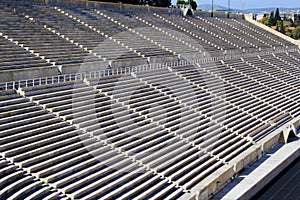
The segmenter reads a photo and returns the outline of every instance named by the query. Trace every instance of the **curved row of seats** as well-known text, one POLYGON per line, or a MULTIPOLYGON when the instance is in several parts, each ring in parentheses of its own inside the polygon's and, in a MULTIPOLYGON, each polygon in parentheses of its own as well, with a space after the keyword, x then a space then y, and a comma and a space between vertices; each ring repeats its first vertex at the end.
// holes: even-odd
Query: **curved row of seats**
POLYGON ((264 40, 255 34, 251 33, 251 30, 246 30, 235 24, 229 23, 228 20, 220 18, 216 18, 216 20, 208 19, 202 19, 208 21, 209 21, 214 24, 218 25, 220 27, 226 26, 223 28, 234 34, 238 36, 242 34, 241 33, 243 34, 243 38, 239 38, 242 39, 249 45, 248 42, 251 42, 253 46, 254 45, 257 45, 255 46, 264 48, 273 47, 272 43, 264 40))
POLYGON ((73 73, 77 70, 83 70, 105 68, 113 62, 125 62, 116 66, 127 65, 131 62, 137 64, 152 62, 177 61, 178 57, 182 59, 193 59, 205 56, 209 53, 221 55, 235 51, 246 51, 260 50, 281 47, 293 47, 289 43, 253 26, 244 20, 229 19, 191 18, 186 19, 175 15, 140 13, 134 15, 126 10, 115 12, 104 9, 98 10, 87 8, 59 7, 13 2, 8 2, 0 4, 0 15, 2 20, 0 33, 6 38, 1 38, 3 42, 0 47, 6 51, 3 55, 1 65, 3 70, 13 70, 41 68, 51 68, 51 75, 57 75, 57 73, 73 73), (7 57, 7 49, 14 50, 14 57, 7 57), (269 39, 269 43, 263 42, 265 37, 269 39))
MULTIPOLYGON (((38 24, 34 21, 30 21, 23 16, 19 16, 18 13, 14 13, 10 11, 5 11, 1 10, 1 12, 5 17, 5 21, 1 22, 3 34, 8 35, 9 38, 12 38, 25 46, 31 47, 29 48, 35 51, 34 52, 44 56, 52 61, 57 63, 57 65, 66 65, 76 63, 81 63, 88 57, 89 53, 78 47, 74 44, 72 44, 47 30, 43 28, 43 26, 38 24)), ((89 55, 90 61, 100 61, 99 58, 90 56, 89 55)))
POLYGON ((0 195, 1 199, 24 199, 29 200, 34 198, 39 199, 68 199, 62 195, 57 191, 50 187, 46 185, 41 181, 37 180, 32 176, 25 171, 10 163, 1 157, 0 162, 0 178, 1 184, 0 195))
POLYGON ((196 22, 198 23, 200 22, 204 26, 207 24, 213 28, 210 29, 215 30, 214 32, 219 32, 222 36, 223 37, 230 41, 234 41, 238 47, 240 47, 251 52, 252 51, 257 51, 259 47, 261 48, 265 48, 264 43, 261 44, 261 41, 256 40, 258 39, 249 38, 249 35, 245 32, 240 32, 240 31, 233 28, 231 29, 224 27, 223 23, 217 23, 220 21, 216 20, 218 19, 214 20, 202 18, 197 18, 201 20, 196 22))
POLYGON ((136 19, 142 22, 147 26, 142 28, 138 28, 138 31, 142 34, 161 45, 171 50, 181 56, 179 57, 187 60, 198 59, 204 56, 205 50, 202 46, 198 44, 193 40, 184 34, 170 29, 165 28, 161 28, 149 22, 148 19, 146 20, 138 16, 135 16, 136 19))
POLYGON ((270 65, 262 65, 262 69, 267 71, 268 72, 273 74, 279 79, 281 79, 287 83, 291 85, 291 87, 295 87, 296 90, 298 90, 297 87, 299 87, 299 83, 298 84, 297 80, 299 81, 300 77, 299 68, 297 64, 292 64, 288 62, 293 59, 286 59, 286 57, 282 58, 277 57, 274 53, 274 57, 264 56, 260 56, 260 60, 264 61, 265 63, 270 65), (282 74, 280 73, 285 72, 282 74), (272 68, 269 67, 272 66, 272 68))
POLYGON ((113 36, 112 33, 115 33, 116 27, 110 22, 104 23, 104 19, 93 18, 93 16, 86 12, 80 11, 74 12, 73 13, 74 9, 70 10, 66 10, 67 16, 58 11, 58 10, 51 7, 49 8, 42 6, 36 7, 34 6, 29 9, 20 8, 24 13, 24 11, 33 17, 41 23, 47 26, 52 28, 61 34, 80 44, 81 45, 101 57, 107 60, 120 59, 129 59, 141 57, 133 52, 131 52, 123 46, 107 39, 104 35, 113 36), (87 23, 94 28, 102 31, 103 35, 95 33, 95 32, 88 27, 81 23, 83 21, 87 23), (101 26, 98 26, 97 21, 102 21, 101 26), (77 20, 74 20, 75 17, 77 20), (81 20, 79 23, 78 20, 81 20), (109 30, 109 32, 105 31, 109 30))
POLYGON ((263 29, 258 29, 257 26, 256 26, 249 22, 244 20, 238 19, 231 19, 229 20, 221 19, 232 25, 236 27, 239 27, 239 29, 243 30, 253 35, 260 35, 264 37, 260 39, 262 39, 266 38, 266 39, 274 45, 272 46, 290 46, 291 44, 287 41, 274 35, 263 29))
MULTIPOLYGON (((61 12, 66 12, 80 19, 86 23, 93 27, 97 27, 97 29, 102 31, 106 35, 112 38, 112 40, 116 41, 134 50, 142 55, 146 57, 166 57, 172 55, 170 52, 164 50, 159 46, 152 43, 146 39, 132 32, 122 24, 113 18, 108 16, 104 13, 98 13, 87 10, 65 9, 61 9, 61 12)), ((95 52, 101 55, 103 53, 103 49, 98 46, 95 50, 95 52)), ((110 46, 110 50, 113 51, 113 50, 110 46)))
MULTIPOLYGON (((222 82, 225 89, 224 96, 213 75, 216 73, 211 74, 213 67, 208 65, 203 68, 183 67, 174 68, 172 72, 165 70, 159 70, 147 72, 138 72, 133 76, 128 75, 105 78, 87 80, 87 87, 82 83, 66 85, 62 82, 59 87, 48 89, 41 88, 36 91, 24 88, 25 95, 45 108, 80 128, 94 137, 151 169, 169 176, 166 159, 158 159, 163 151, 168 156, 172 156, 176 148, 184 150, 193 146, 208 151, 217 157, 228 161, 253 144, 248 141, 240 138, 239 134, 245 136, 249 135, 256 141, 262 139, 274 126, 269 122, 283 116, 285 122, 290 118, 278 109, 268 105, 264 101, 234 87, 226 82, 222 82), (156 152, 156 149, 167 144, 165 150, 156 152), (144 154, 150 149, 154 149, 153 155, 144 154), (225 113, 221 112, 222 108, 226 108, 225 113), (246 100, 252 102, 247 104, 246 100), (226 96, 226 101, 222 100, 226 96), (259 104, 266 104, 265 106, 259 104)), ((178 185, 190 190, 195 183, 178 181, 178 185)))
MULTIPOLYGON (((62 105, 69 104, 65 101, 55 101, 56 107, 51 105, 51 98, 52 94, 57 94, 56 99, 61 93, 65 99, 73 98, 73 115, 71 118, 65 113, 59 113, 59 116, 68 119, 72 119, 71 123, 91 134, 96 138, 127 156, 153 170, 157 173, 161 173, 166 177, 175 170, 161 171, 163 169, 176 163, 184 157, 183 153, 193 146, 188 144, 173 132, 170 130, 175 128, 177 118, 171 115, 182 110, 184 116, 192 112, 180 107, 177 103, 170 100, 152 89, 148 87, 141 87, 140 82, 132 77, 124 77, 118 77, 100 80, 89 80, 91 85, 98 85, 94 88, 98 90, 103 94, 112 97, 112 100, 108 99, 104 100, 92 95, 86 98, 96 102, 89 107, 85 106, 86 102, 82 102, 84 94, 77 90, 83 88, 74 85, 73 94, 67 94, 68 89, 62 85, 59 94, 53 90, 46 90, 45 96, 45 100, 41 100, 37 103, 45 103, 45 108, 51 108, 54 112, 62 105), (163 120, 159 109, 155 109, 155 101, 161 110, 164 105, 170 108, 165 107, 166 111, 166 115, 170 115, 166 121, 166 125, 159 123, 163 120), (136 89, 134 94, 130 95, 130 102, 124 103, 128 96, 128 89, 130 86, 136 89), (178 154, 180 156, 171 162, 166 160, 167 156, 170 158, 178 154), (146 94, 138 91, 146 91, 152 98, 147 100, 146 94), (144 99, 134 99, 134 96, 144 99), (129 107, 124 107, 128 103, 129 107), (80 109, 84 109, 83 113, 80 109)), ((181 173, 182 181, 178 182, 178 186, 182 186, 189 178, 193 174, 187 175, 181 173)), ((27 91, 25 87, 25 95, 29 95, 35 101, 40 95, 33 96, 33 92, 37 95, 37 91, 27 91)), ((200 170, 203 171, 203 166, 191 165, 190 171, 192 168, 195 172, 200 170)), ((214 171, 220 167, 223 163, 218 162, 209 170, 214 171)), ((209 158, 209 163, 217 161, 213 158, 210 158, 209 154, 201 153, 207 158, 209 158)), ((189 189, 197 183, 194 179, 191 186, 183 185, 189 189)), ((177 180, 172 176, 167 179, 173 181, 177 180)), ((181 127, 183 131, 187 127, 181 127)), ((195 113, 193 117, 198 116, 195 113)), ((193 147, 195 151, 198 148, 193 147)), ((199 160, 194 161, 199 163, 199 160)), ((201 179, 205 178, 202 175, 201 179)))
MULTIPOLYGON (((42 160, 50 159, 52 155, 48 152, 54 152, 55 149, 67 145, 67 137, 71 135, 70 127, 66 127, 66 124, 50 115, 44 110, 30 102, 13 91, 8 91, 0 95, 0 103, 1 107, 0 112, 1 120, 0 124, 1 134, 1 142, 0 146, 1 152, 1 183, 0 196, 4 199, 22 199, 43 198, 48 199, 55 198, 59 199, 64 198, 63 194, 47 185, 42 181, 37 179, 31 172, 37 172, 37 170, 47 167, 51 163, 49 160, 48 165, 42 160), (65 141, 61 140, 63 137, 65 141), (65 135, 61 134, 65 132, 65 135)), ((77 133, 73 133, 73 137, 78 135, 77 133)), ((71 139, 68 144, 72 143, 71 139)))
MULTIPOLYGON (((122 196, 128 198, 149 198, 158 194, 172 199, 183 195, 183 190, 178 188, 167 180, 162 180, 161 177, 141 166, 112 148, 81 130, 77 130, 72 126, 42 109, 34 103, 13 92, 12 93, 1 96, 1 122, 0 126, 1 132, 1 151, 2 159, 0 163, 3 168, 1 175, 1 183, 6 187, 1 187, 0 191, 1 197, 27 198, 69 198, 73 199, 84 198, 92 198, 115 199, 122 196), (4 162, 3 158, 10 161, 10 164, 4 162), (132 190, 135 188, 140 188, 137 190, 132 190)), ((38 95, 41 92, 36 88, 31 92, 38 95)), ((39 90, 48 91, 45 88, 39 90)))
POLYGON ((201 34, 197 34, 200 30, 196 27, 188 26, 188 29, 186 24, 182 19, 178 20, 176 16, 168 17, 170 16, 162 16, 155 14, 147 19, 148 16, 142 16, 143 19, 146 19, 151 20, 152 23, 158 22, 159 24, 163 24, 163 26, 162 27, 177 31, 186 34, 186 35, 199 43, 199 45, 203 46, 205 50, 209 53, 215 52, 215 51, 219 52, 223 52, 223 48, 224 44, 223 42, 211 37, 211 34, 208 33, 208 30, 204 29, 207 31, 201 30, 201 34))
MULTIPOLYGON (((178 100, 185 108, 189 108, 193 111, 191 114, 185 113, 180 113, 177 123, 173 124, 173 130, 182 137, 182 138, 192 142, 200 148, 203 148, 220 158, 228 161, 233 157, 235 152, 232 150, 233 146, 228 146, 230 140, 234 141, 238 141, 235 148, 239 145, 244 147, 249 145, 246 140, 241 139, 232 132, 235 131, 233 127, 238 125, 238 123, 232 123, 235 119, 234 114, 242 118, 245 117, 230 105, 229 105, 212 95, 204 89, 201 89, 185 80, 166 70, 162 71, 160 70, 156 73, 150 73, 141 75, 137 72, 137 77, 142 77, 141 79, 159 90, 168 94, 173 98, 178 100), (200 114, 200 118, 195 120, 194 112, 200 114), (193 126, 190 125, 186 127, 187 121, 194 122, 193 126)), ((184 69, 179 69, 188 72, 188 68, 184 69)))
MULTIPOLYGON (((253 67, 250 67, 246 62, 246 58, 244 62, 240 60, 226 61, 225 64, 227 64, 230 71, 234 70, 235 72, 230 73, 236 76, 244 75, 243 82, 238 83, 238 81, 233 79, 229 80, 236 84, 240 87, 245 89, 252 94, 268 103, 270 105, 276 108, 289 113, 291 116, 295 117, 299 115, 299 110, 297 105, 297 101, 288 97, 284 94, 286 89, 286 88, 282 92, 282 84, 278 83, 278 81, 272 77, 270 79, 271 81, 265 78, 265 74, 257 70, 253 67)), ((293 90, 292 93, 297 92, 293 90)))
MULTIPOLYGON (((0 197, 6 199, 174 199, 187 197, 207 178, 226 170, 232 160, 283 125, 299 116, 298 63, 300 59, 299 51, 201 64, 174 67, 80 80, 58 79, 51 84, 24 87, 23 83, 17 84, 17 90, 0 90, 0 197)), ((203 45, 205 49, 211 52, 220 52, 242 48, 256 47, 261 39, 248 36, 232 36, 240 30, 244 33, 250 30, 256 33, 263 33, 271 42, 262 47, 290 46, 287 42, 280 40, 261 30, 256 31, 248 24, 238 27, 234 22, 239 20, 223 19, 214 24, 214 19, 184 19, 178 16, 161 15, 145 13, 134 16, 124 11, 116 13, 106 10, 97 10, 69 7, 62 8, 21 4, 15 2, 10 5, 0 3, 1 29, 0 47, 8 51, 0 51, 0 69, 16 69, 25 67, 49 67, 50 60, 58 65, 71 66, 87 62, 98 64, 108 59, 133 59, 145 57, 165 57, 194 53, 198 54, 197 45, 203 45), (153 34, 144 31, 134 32, 131 28, 154 28, 153 34), (183 35, 187 33, 192 40, 181 39, 183 46, 176 44, 183 35), (231 27, 237 27, 233 30, 224 30, 222 22, 231 27), (222 34, 227 34, 228 40, 222 39, 222 34), (186 44, 189 49, 179 51, 186 44), (157 24, 157 30, 148 23, 157 24), (203 35, 197 36, 198 31, 203 30, 203 35), (169 30, 158 29, 165 25, 169 30), (40 55, 47 57, 41 60, 40 55), (170 41, 169 46, 163 44, 170 41)))
POLYGON ((281 71, 275 67, 271 69, 264 64, 272 61, 277 66, 287 58, 298 54, 277 54, 272 55, 228 61, 168 68, 82 80, 63 82, 37 86, 19 88, 17 93, 13 91, 2 91, 0 97, 1 162, 4 166, 2 182, 6 185, 0 192, 7 197, 16 196, 22 198, 46 197, 68 198, 72 199, 83 198, 123 199, 162 198, 176 199, 190 193, 201 181, 219 171, 233 159, 278 128, 299 115, 299 107, 297 98, 298 90, 291 90, 298 84, 288 77, 290 73, 295 73, 293 65, 281 71), (23 181, 11 181, 8 174, 23 181), (288 88, 287 92, 282 91, 282 87, 288 88), (270 82, 264 78, 270 75, 270 82), (260 63, 260 67, 251 66, 260 63), (20 187, 25 189, 16 192, 20 187))
POLYGON ((3 71, 9 71, 17 69, 31 68, 48 67, 52 66, 51 64, 46 62, 39 58, 31 54, 25 50, 20 48, 19 46, 10 42, 4 38, 0 36, 0 49, 6 51, 0 51, 0 70, 3 71))

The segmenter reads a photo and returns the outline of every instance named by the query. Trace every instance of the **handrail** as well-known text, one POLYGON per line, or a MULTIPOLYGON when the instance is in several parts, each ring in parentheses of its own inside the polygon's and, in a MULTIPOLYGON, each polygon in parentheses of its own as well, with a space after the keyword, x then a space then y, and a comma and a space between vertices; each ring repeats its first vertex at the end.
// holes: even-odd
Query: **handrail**
POLYGON ((292 49, 279 48, 272 51, 261 52, 245 53, 240 53, 221 56, 213 57, 207 57, 191 60, 183 60, 175 62, 147 64, 129 67, 123 68, 116 68, 98 71, 82 72, 83 73, 69 74, 48 77, 36 78, 24 80, 15 81, 0 83, 0 90, 6 90, 17 89, 20 87, 30 87, 34 86, 52 84, 56 83, 87 79, 94 78, 98 78, 117 75, 124 74, 129 74, 133 72, 151 71, 152 70, 161 69, 171 67, 176 67, 190 65, 210 63, 220 61, 222 60, 227 61, 225 60, 239 59, 243 57, 255 57, 259 55, 261 56, 266 55, 270 55, 274 53, 297 52, 300 50, 296 48, 292 49))

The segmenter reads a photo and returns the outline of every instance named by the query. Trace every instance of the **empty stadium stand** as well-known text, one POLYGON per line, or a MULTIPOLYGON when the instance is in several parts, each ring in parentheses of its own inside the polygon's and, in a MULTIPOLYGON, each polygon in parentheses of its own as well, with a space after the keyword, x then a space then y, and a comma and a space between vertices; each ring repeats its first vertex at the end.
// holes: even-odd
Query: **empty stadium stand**
POLYGON ((114 4, 87 6, 85 1, 62 5, 60 1, 0 1, 0 199, 198 199, 209 199, 224 187, 235 175, 258 159, 280 141, 287 142, 290 136, 298 134, 300 114, 299 87, 299 70, 300 52, 296 46, 234 15, 232 19, 222 18, 221 13, 216 19, 197 12, 195 17, 183 17, 177 13, 169 14, 162 9, 146 12, 137 8, 122 9, 114 4))
POLYGON ((107 9, 98 10, 91 7, 49 6, 11 1, 6 1, 1 4, 0 12, 2 21, 0 34, 5 45, 13 46, 36 60, 28 65, 20 63, 15 64, 20 58, 15 60, 8 73, 1 71, 1 77, 2 81, 20 80, 28 78, 49 76, 60 74, 73 74, 78 72, 103 70, 109 67, 125 67, 149 63, 172 62, 185 59, 189 60, 204 57, 222 56, 240 53, 263 51, 271 51, 280 49, 295 48, 295 46, 284 40, 256 27, 245 20, 240 24, 241 19, 216 18, 212 19, 198 16, 197 18, 184 18, 177 15, 169 15, 162 13, 133 12, 125 10, 107 9), (268 38, 269 42, 263 41, 258 34, 268 38), (33 77, 30 72, 34 73, 33 77), (201 34, 197 34, 200 30, 201 34))

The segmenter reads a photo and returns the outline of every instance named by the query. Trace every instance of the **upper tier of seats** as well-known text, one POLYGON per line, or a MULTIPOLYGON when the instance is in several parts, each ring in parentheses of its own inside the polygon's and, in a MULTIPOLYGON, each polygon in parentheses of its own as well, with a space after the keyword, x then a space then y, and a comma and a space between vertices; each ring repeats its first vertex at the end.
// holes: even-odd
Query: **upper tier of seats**
POLYGON ((135 13, 125 10, 121 10, 65 6, 44 5, 15 1, 0 1, 0 8, 0 43, 1 56, 4 60, 0 65, 1 72, 0 77, 2 81, 19 80, 54 75, 75 73, 85 71, 95 71, 105 69, 109 67, 123 67, 150 63, 197 59, 207 57, 227 55, 250 52, 269 51, 279 49, 296 48, 292 44, 257 27, 242 19, 236 19, 201 17, 184 17, 177 15, 160 14, 149 12, 139 12, 135 13), (6 73, 8 69, 10 74, 6 73))

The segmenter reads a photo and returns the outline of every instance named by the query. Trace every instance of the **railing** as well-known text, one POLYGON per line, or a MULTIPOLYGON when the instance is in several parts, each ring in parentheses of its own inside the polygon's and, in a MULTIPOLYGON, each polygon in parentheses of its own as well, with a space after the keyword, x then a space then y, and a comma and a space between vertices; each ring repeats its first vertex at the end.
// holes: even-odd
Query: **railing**
POLYGON ((259 55, 270 55, 274 53, 295 52, 299 52, 299 49, 287 49, 283 48, 281 49, 277 49, 273 51, 260 52, 246 53, 240 53, 221 56, 201 58, 192 60, 182 60, 177 62, 157 63, 152 64, 135 66, 123 68, 117 68, 98 71, 85 72, 81 73, 62 75, 24 80, 0 83, 0 90, 4 90, 17 89, 21 87, 29 87, 41 85, 53 84, 63 82, 73 81, 80 80, 96 78, 119 75, 124 74, 129 74, 133 72, 137 72, 148 71, 170 67, 176 67, 189 65, 202 64, 220 61, 222 60, 226 60, 239 59, 243 57, 255 57, 259 55))

